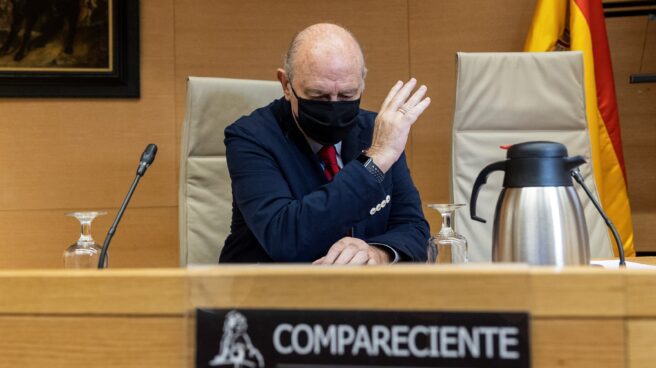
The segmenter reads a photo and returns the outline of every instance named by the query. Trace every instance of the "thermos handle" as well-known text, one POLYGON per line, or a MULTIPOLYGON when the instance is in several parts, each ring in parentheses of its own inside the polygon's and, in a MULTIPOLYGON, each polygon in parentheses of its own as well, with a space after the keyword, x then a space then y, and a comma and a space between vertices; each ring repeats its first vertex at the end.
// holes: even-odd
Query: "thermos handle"
POLYGON ((477 199, 479 192, 481 186, 487 182, 487 176, 494 171, 506 171, 506 161, 502 161, 493 163, 485 167, 479 174, 475 181, 472 191, 470 202, 470 215, 472 219, 486 224, 486 220, 481 218, 476 215, 476 205, 477 199))

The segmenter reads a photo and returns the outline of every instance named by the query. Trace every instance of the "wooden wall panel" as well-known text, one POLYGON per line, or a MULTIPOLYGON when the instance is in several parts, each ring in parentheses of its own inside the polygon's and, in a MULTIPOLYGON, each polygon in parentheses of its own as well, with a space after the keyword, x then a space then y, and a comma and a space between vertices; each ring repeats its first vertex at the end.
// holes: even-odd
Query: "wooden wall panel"
POLYGON ((185 350, 186 344, 187 322, 182 316, 165 318, 161 317, 82 317, 78 315, 69 317, 31 316, 0 316, 0 329, 4 331, 14 331, 14 333, 3 334, 0 338, 0 367, 47 367, 51 368, 92 367, 186 367, 189 360, 188 356, 192 350, 185 350))
POLYGON ((271 80, 276 80, 276 69, 282 66, 283 57, 294 34, 309 25, 319 22, 331 22, 340 24, 350 29, 358 39, 363 47, 369 72, 363 102, 363 107, 377 111, 383 99, 396 80, 409 78, 408 47, 407 0, 393 0, 383 1, 371 0, 307 1, 299 0, 278 2, 255 0, 233 1, 191 0, 175 0, 176 33, 176 121, 181 124, 185 109, 185 80, 188 75, 271 80))
MULTIPOLYGON (((625 289, 625 296, 626 314, 631 317, 637 318, 654 316, 656 309, 656 277, 646 272, 636 272, 626 277, 624 289, 625 289)), ((635 259, 635 261, 649 260, 656 259, 655 257, 641 257, 641 259, 635 259)))
POLYGON ((560 317, 587 316, 620 317, 625 314, 625 302, 624 295, 625 281, 619 277, 620 271, 614 271, 592 268, 576 268, 554 273, 550 267, 540 268, 531 269, 532 304, 531 312, 533 317, 560 317), (596 273, 595 278, 591 277, 592 273, 596 273))
POLYGON ((585 320, 578 319, 534 319, 531 324, 532 338, 532 346, 537 347, 532 350, 532 366, 549 367, 573 367, 582 368, 587 367, 591 368, 602 367, 625 367, 626 344, 624 330, 624 321, 620 318, 601 319, 596 317, 585 320))
POLYGON ((438 267, 410 265, 399 265, 394 267, 342 268, 343 274, 337 275, 319 267, 307 265, 292 267, 261 266, 257 268, 234 266, 190 270, 191 278, 189 288, 191 306, 201 308, 226 308, 230 307, 251 308, 274 307, 278 308, 343 309, 347 306, 352 309, 364 309, 470 311, 491 310, 514 311, 525 311, 531 309, 531 301, 526 296, 531 288, 530 280, 524 267, 520 265, 506 268, 492 267, 483 267, 475 274, 461 267, 438 267), (319 284, 324 292, 298 294, 298 290, 315 290, 319 284), (434 282, 418 282, 418 280, 427 280, 437 273, 434 282), (228 277, 216 277, 217 273, 228 277))
MULTIPOLYGON (((132 180, 140 155, 148 142, 159 143, 161 148, 155 164, 144 180, 143 193, 134 199, 137 206, 176 206, 175 177, 174 127, 172 123, 173 73, 171 65, 173 58, 172 26, 167 29, 162 27, 160 16, 166 17, 167 8, 164 3, 143 1, 141 64, 142 82, 141 99, 0 99, 0 172, 0 185, 3 189, 0 195, 0 210, 10 210, 118 207, 132 180)), ((172 8, 168 6, 168 17, 172 19, 172 8)))
MULTIPOLYGON (((142 98, 133 100, 111 99, 0 99, 0 222, 0 268, 60 268, 61 252, 77 235, 76 223, 61 214, 76 209, 109 209, 111 214, 97 221, 92 232, 101 241, 133 177, 139 155, 147 143, 157 143, 160 150, 155 163, 141 183, 113 243, 110 260, 113 267, 174 266, 178 261, 177 210, 177 183, 180 133, 185 107, 185 79, 189 74, 241 78, 273 79, 293 33, 316 21, 334 21, 351 29, 364 46, 369 72, 363 106, 375 111, 394 81, 414 76, 427 85, 434 104, 414 127, 407 149, 410 166, 424 203, 449 201, 450 134, 454 103, 456 51, 520 51, 536 1, 512 0, 487 1, 387 0, 289 1, 141 0, 141 44, 142 98)), ((642 17, 607 20, 615 72, 638 250, 655 250, 656 197, 650 193, 656 182, 654 166, 656 130, 652 121, 656 111, 656 90, 651 84, 633 85, 626 83, 629 72, 656 72, 656 26, 642 17)), ((437 214, 427 213, 433 230, 440 228, 437 214)))
MULTIPOLYGON (((1 248, 0 267, 61 267, 61 253, 75 238, 79 228, 74 221, 66 220, 62 214, 66 211, 88 209, 109 209, 114 215, 133 179, 140 155, 147 143, 158 143, 159 151, 155 163, 144 178, 134 197, 124 223, 117 234, 111 253, 114 266, 160 266, 177 264, 177 219, 170 215, 177 213, 176 145, 174 117, 173 30, 173 1, 143 0, 141 6, 141 99, 0 99, 0 188, 1 248), (154 247, 146 257, 136 257, 134 249, 148 240, 147 248, 154 247)), ((100 243, 112 220, 100 219, 93 232, 100 243)))
MULTIPOLYGON (((451 133, 453 114, 455 103, 455 52, 460 51, 478 52, 491 51, 521 51, 526 33, 530 23, 535 2, 522 0, 487 1, 483 0, 469 1, 435 1, 409 0, 410 52, 410 69, 412 75, 428 85, 433 101, 422 120, 412 128, 413 159, 411 164, 413 177, 422 197, 424 203, 449 203, 451 133)), ((426 209, 425 212, 435 232, 440 228, 440 218, 437 212, 426 209)))
MULTIPOLYGON (((0 211, 0 222, 7 225, 0 227, 0 269, 21 268, 63 268, 63 250, 78 240, 80 233, 80 226, 78 220, 64 215, 67 211, 59 209, 53 210, 45 210, 31 211, 0 211)), ((112 241, 109 253, 109 267, 176 267, 179 262, 178 258, 177 227, 177 207, 167 207, 141 208, 136 206, 127 210, 112 241)), ((107 215, 99 217, 93 222, 91 232, 96 242, 102 244, 107 232, 113 221, 118 209, 110 209, 107 215)))
POLYGON ((656 251, 656 229, 654 225, 656 218, 656 197, 652 191, 656 186, 656 126, 654 117, 656 116, 656 89, 654 84, 629 84, 629 75, 639 73, 656 73, 656 22, 649 22, 646 17, 607 18, 607 29, 613 65, 619 112, 629 191, 634 223, 635 244, 638 251, 656 251))
POLYGON ((656 321, 648 319, 637 319, 627 321, 627 339, 632 342, 628 347, 627 351, 628 359, 628 366, 632 368, 648 368, 653 367, 656 356, 656 349, 654 349, 656 342, 656 336, 653 331, 656 327, 656 321))
POLYGON ((144 278, 144 270, 122 270, 110 269, 100 272, 93 270, 17 270, 0 272, 0 295, 11 296, 0 299, 0 315, 25 316, 43 315, 58 316, 76 315, 111 316, 181 316, 188 311, 186 299, 188 295, 184 269, 147 270, 144 278))

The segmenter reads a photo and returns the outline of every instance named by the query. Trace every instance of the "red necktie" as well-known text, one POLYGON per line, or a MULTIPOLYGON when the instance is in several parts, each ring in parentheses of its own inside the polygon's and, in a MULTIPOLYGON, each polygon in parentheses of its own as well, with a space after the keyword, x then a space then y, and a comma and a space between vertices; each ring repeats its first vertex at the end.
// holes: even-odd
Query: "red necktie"
POLYGON ((328 181, 332 181, 334 177, 340 170, 337 161, 336 155, 336 151, 335 146, 331 145, 329 146, 325 146, 319 151, 319 155, 321 159, 325 165, 324 172, 328 180, 328 181))

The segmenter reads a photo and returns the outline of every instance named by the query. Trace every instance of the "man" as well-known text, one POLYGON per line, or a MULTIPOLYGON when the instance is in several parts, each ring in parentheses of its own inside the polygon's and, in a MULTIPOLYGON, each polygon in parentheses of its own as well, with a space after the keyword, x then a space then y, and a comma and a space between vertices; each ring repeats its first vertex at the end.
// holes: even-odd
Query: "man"
POLYGON ((220 257, 220 262, 312 262, 316 264, 377 264, 401 261, 425 261, 429 227, 423 216, 418 193, 411 180, 403 152, 411 126, 430 104, 430 98, 424 98, 426 87, 422 85, 411 95, 416 85, 414 78, 407 83, 397 82, 390 91, 378 114, 359 109, 360 98, 364 90, 366 71, 363 54, 355 38, 345 29, 332 24, 315 24, 298 33, 287 52, 284 69, 278 69, 277 74, 285 97, 238 120, 225 129, 226 151, 233 192, 233 214, 231 230, 220 257))

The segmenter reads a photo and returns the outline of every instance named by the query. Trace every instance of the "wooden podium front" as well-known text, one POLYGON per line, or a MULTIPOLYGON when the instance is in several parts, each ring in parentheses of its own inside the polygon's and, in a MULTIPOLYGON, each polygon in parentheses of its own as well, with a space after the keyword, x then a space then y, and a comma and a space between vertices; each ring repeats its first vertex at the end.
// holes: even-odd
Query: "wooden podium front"
POLYGON ((654 367, 656 355, 656 270, 608 270, 589 267, 559 269, 521 266, 471 265, 463 267, 404 265, 369 267, 276 266, 222 266, 189 269, 74 271, 0 271, 0 367, 194 367, 195 308, 236 308, 431 311, 529 312, 531 317, 531 351, 533 367, 654 367))

